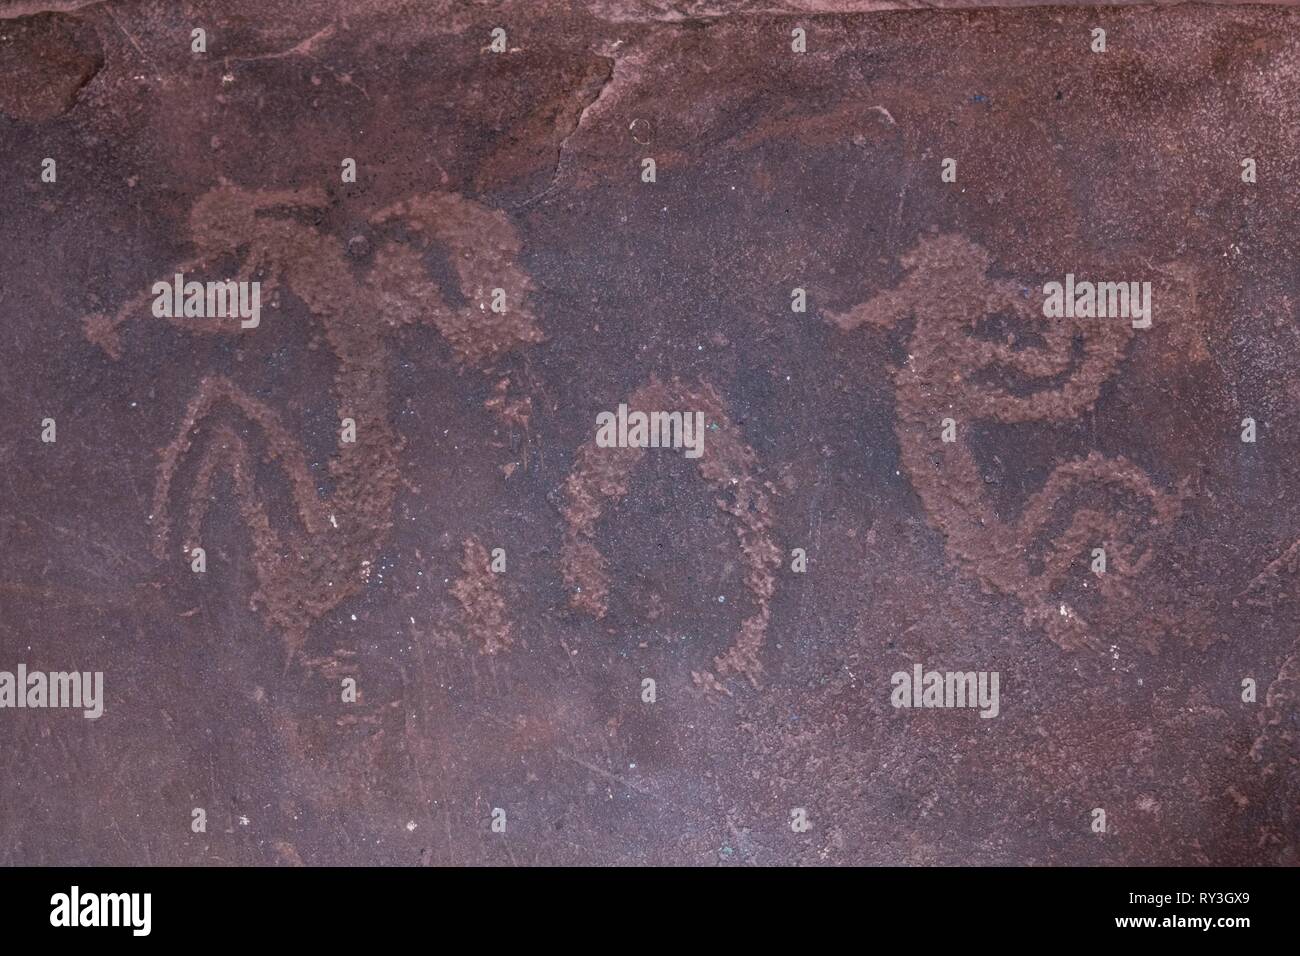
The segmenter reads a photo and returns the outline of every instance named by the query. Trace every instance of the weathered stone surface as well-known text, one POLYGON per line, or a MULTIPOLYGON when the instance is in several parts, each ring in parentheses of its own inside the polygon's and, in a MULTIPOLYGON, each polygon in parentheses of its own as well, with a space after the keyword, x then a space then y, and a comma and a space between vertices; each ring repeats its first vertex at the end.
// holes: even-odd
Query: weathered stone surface
POLYGON ((1300 15, 1281 6, 836 12, 786 4, 423 5, 401 1, 146 5, 7 3, 0 52, 1 313, 7 351, 0 373, 0 669, 103 670, 107 712, 96 722, 62 711, 0 710, 0 863, 1297 863, 1298 508, 1293 500, 1300 441, 1296 268, 1300 15), (701 409, 709 420, 704 457, 595 447, 595 416, 624 402, 701 409), (245 271, 264 284, 260 327, 152 317, 150 287, 180 271, 216 281, 245 271), (1043 319, 1040 289, 1066 275, 1153 283, 1151 329, 1116 319, 1043 319), (1000 672, 1001 713, 893 708, 890 677, 913 667, 1000 672), (1111 557, 1105 578, 1088 569, 1097 542, 1111 557), (208 571, 192 574, 186 549, 204 546, 208 571), (508 810, 507 834, 489 832, 491 808, 508 810), (791 832, 794 807, 808 808, 812 830, 791 832), (191 808, 207 809, 208 833, 190 832, 191 808), (794 26, 808 30, 808 53, 789 51, 794 26), (495 547, 507 551, 505 574, 484 569, 495 547), (504 315, 487 307, 493 287, 508 291, 504 315), (1107 29, 1107 53, 1088 50, 1096 25, 1107 29), (356 421, 357 443, 339 443, 341 419, 356 421), (207 29, 207 53, 190 52, 193 28, 207 29), (360 701, 339 700, 345 677, 357 679, 360 701), (1240 441, 1243 418, 1258 420, 1258 441, 1240 441), (507 29, 508 52, 490 51, 495 26, 507 29), (791 571, 792 549, 807 550, 808 573, 791 571))
POLYGON ((38 121, 62 114, 72 106, 77 93, 95 74, 103 63, 97 36, 90 25, 71 17, 51 14, 17 19, 5 26, 0 44, 0 114, 17 120, 38 121))

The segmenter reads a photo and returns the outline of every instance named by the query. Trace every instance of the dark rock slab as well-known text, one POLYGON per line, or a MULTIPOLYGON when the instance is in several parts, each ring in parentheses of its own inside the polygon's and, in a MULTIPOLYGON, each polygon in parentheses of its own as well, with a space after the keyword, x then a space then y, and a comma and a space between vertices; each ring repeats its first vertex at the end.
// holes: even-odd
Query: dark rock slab
POLYGON ((844 11, 781 4, 450 5, 232 2, 217 4, 5 4, 0 39, 0 327, 6 347, 0 370, 0 669, 104 671, 107 705, 98 721, 60 710, 0 710, 0 863, 779 863, 1296 864, 1299 346, 1296 271, 1300 20, 1285 6, 844 11), (624 402, 705 413, 705 455, 598 448, 595 419, 624 402), (152 316, 152 285, 175 274, 262 282, 261 324, 152 316), (892 707, 892 674, 923 668, 1000 674, 1000 712, 892 707), (1066 277, 1151 283, 1153 319, 1042 317, 1043 286, 1066 277), (191 572, 191 547, 205 548, 207 571, 191 572))

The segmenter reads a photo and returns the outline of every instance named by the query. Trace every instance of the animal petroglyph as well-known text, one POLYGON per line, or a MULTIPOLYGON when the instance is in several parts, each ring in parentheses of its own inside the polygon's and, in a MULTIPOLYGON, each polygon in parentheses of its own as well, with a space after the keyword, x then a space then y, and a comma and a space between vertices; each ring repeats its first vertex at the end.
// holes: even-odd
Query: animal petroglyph
MULTIPOLYGON (((386 335, 402 325, 430 323, 448 340, 459 362, 485 367, 508 351, 543 338, 530 309, 531 280, 516 265, 521 243, 505 215, 455 194, 424 194, 378 211, 370 220, 378 232, 394 226, 404 231, 404 242, 389 238, 377 248, 368 274, 356 280, 342 242, 293 217, 295 211, 319 210, 329 202, 324 190, 259 191, 224 185, 205 194, 193 205, 187 226, 196 254, 174 271, 201 274, 223 258, 239 256, 239 281, 259 277, 265 294, 283 284, 304 303, 338 363, 331 387, 339 418, 355 421, 356 442, 341 443, 327 464, 335 486, 327 498, 316 491, 303 445, 280 421, 276 411, 227 378, 213 375, 201 379, 174 438, 162 451, 153 500, 154 553, 161 559, 168 552, 174 526, 173 489, 182 463, 193 450, 198 456, 197 472, 184 503, 181 543, 186 552, 198 544, 214 478, 223 471, 230 475, 242 518, 252 534, 259 601, 283 635, 291 655, 302 647, 310 623, 361 589, 366 571, 391 528, 403 440, 390 423, 386 335), (255 473, 256 451, 240 421, 260 434, 263 455, 284 473, 299 523, 289 528, 274 527, 255 473), (434 242, 445 248, 459 282, 461 304, 451 305, 420 259, 434 242), (509 301, 505 311, 492 311, 487 303, 499 288, 509 301)), ((115 359, 121 356, 120 326, 128 320, 149 315, 148 295, 129 300, 114 316, 92 315, 84 320, 88 336, 115 359)), ((211 318, 167 318, 188 331, 244 335, 232 321, 211 318)))
POLYGON ((1128 594, 1127 583, 1150 561, 1150 550, 1139 553, 1140 532, 1169 525, 1179 512, 1179 498, 1156 488, 1141 469, 1122 458, 1107 458, 1097 453, 1056 466, 1016 519, 1004 522, 990 502, 969 437, 975 422, 1019 423, 1068 421, 1092 406, 1119 362, 1132 332, 1127 322, 1072 319, 1046 320, 1017 283, 986 276, 991 257, 981 248, 957 234, 923 238, 900 262, 909 272, 900 284, 829 320, 847 332, 864 325, 886 328, 914 316, 907 361, 894 372, 897 401, 896 431, 903 464, 933 526, 943 533, 950 556, 985 587, 1017 598, 1024 607, 1027 622, 1041 624, 1061 648, 1097 647, 1085 621, 1064 603, 1052 600, 1053 593, 1097 545, 1106 547, 1109 572, 1095 578, 1104 598, 1128 594), (1041 343, 1017 347, 1009 336, 999 342, 976 334, 981 320, 998 315, 1028 326, 1041 343), (962 424, 955 443, 940 444, 938 425, 947 416, 962 424))
MULTIPOLYGON (((775 569, 781 557, 771 535, 771 501, 776 489, 754 477, 756 456, 727 415, 720 396, 709 384, 691 389, 675 380, 665 385, 653 379, 630 395, 625 404, 632 409, 684 408, 703 412, 705 421, 718 427, 709 431, 705 452, 697 465, 700 476, 721 493, 716 503, 730 518, 743 553, 746 586, 758 610, 744 620, 730 648, 714 660, 720 676, 742 675, 757 685, 763 669, 759 658, 770 617, 770 603, 775 587, 775 569)), ((562 558, 563 577, 571 591, 570 606, 601 619, 607 613, 610 584, 606 561, 595 542, 597 525, 606 507, 629 493, 631 474, 647 453, 644 447, 600 448, 593 439, 578 449, 574 468, 563 485, 565 530, 562 558)), ((705 673, 701 682, 708 686, 717 685, 713 675, 705 673)))

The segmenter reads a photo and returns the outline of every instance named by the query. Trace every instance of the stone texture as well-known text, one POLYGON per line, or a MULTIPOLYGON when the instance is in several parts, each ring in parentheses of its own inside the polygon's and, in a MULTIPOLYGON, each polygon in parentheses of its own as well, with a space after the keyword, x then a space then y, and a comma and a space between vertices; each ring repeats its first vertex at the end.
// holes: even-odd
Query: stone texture
POLYGON ((0 668, 104 670, 107 712, 98 722, 57 711, 0 711, 0 863, 783 863, 1296 864, 1297 860, 1296 638, 1300 617, 1297 271, 1300 15, 1284 7, 1072 8, 884 11, 879 4, 657 3, 423 5, 401 0, 163 4, 108 1, 0 6, 1 248, 0 668), (596 453, 594 417, 633 397, 707 410, 706 455, 596 453), (259 329, 150 316, 149 288, 182 268, 216 280, 245 271, 265 289, 259 329), (1153 282, 1154 325, 1041 319, 1038 289, 1066 274, 1153 282), (1001 714, 892 708, 890 674, 914 665, 1001 673, 1001 714), (1088 572, 1089 546, 1111 547, 1111 573, 1088 572), (485 308, 494 285, 508 288, 507 314, 485 308), (191 573, 185 548, 206 548, 207 573, 191 573), (496 547, 509 556, 504 576, 481 569, 496 547), (341 418, 358 422, 357 444, 338 444, 341 418), (791 833, 793 807, 807 807, 813 829, 791 833), (959 421, 955 446, 937 439, 943 417, 959 421), (489 832, 492 807, 507 809, 508 834, 489 832), (802 25, 810 52, 790 53, 790 29, 802 25), (1260 422, 1255 445, 1238 440, 1244 416, 1260 422), (958 182, 940 182, 942 158, 958 158, 958 182), (208 833, 190 832, 191 808, 207 809, 208 833), (489 51, 494 26, 508 30, 508 53, 489 51), (790 572, 791 549, 807 549, 809 572, 790 572), (1258 183, 1240 181, 1241 158, 1257 159, 1258 183), (1092 808, 1107 809, 1109 833, 1090 831, 1092 808), (808 312, 790 312, 793 287, 808 289, 808 312), (40 182, 42 158, 57 159, 58 182, 40 182), (358 680, 358 703, 339 700, 344 677, 358 680), (357 183, 339 182, 344 157, 357 159, 357 183), (208 30, 207 54, 189 51, 196 26, 208 30), (1259 702, 1240 701, 1244 677, 1259 682, 1259 702), (642 678, 657 680, 657 703, 640 702, 642 678), (39 441, 44 417, 57 419, 57 443, 39 441), (1087 50, 1099 24, 1109 51, 1087 50))

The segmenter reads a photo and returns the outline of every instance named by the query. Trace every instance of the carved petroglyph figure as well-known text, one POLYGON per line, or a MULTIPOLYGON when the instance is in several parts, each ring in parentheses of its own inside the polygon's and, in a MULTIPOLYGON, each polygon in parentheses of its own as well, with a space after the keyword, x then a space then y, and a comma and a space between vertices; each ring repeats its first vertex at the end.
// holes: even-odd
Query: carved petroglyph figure
MULTIPOLYGON (((542 340, 529 305, 530 280, 516 265, 520 243, 506 216, 455 194, 425 194, 383 209, 370 218, 378 232, 394 224, 404 230, 405 241, 387 240, 377 247, 370 270, 358 281, 340 240, 302 222, 302 212, 324 208, 329 200, 322 189, 272 191, 223 186, 204 194, 192 207, 188 225, 195 256, 167 271, 201 276, 223 258, 239 257, 238 281, 259 277, 265 297, 282 284, 304 303, 337 364, 331 388, 340 421, 349 420, 350 441, 341 441, 327 464, 335 487, 327 498, 316 490, 303 443, 285 428, 275 410, 226 377, 211 375, 200 380, 173 440, 162 449, 152 508, 155 554, 187 553, 198 544, 216 474, 229 473, 244 522, 251 533, 259 587, 256 599, 283 634, 291 656, 301 649, 310 623, 359 590, 392 524, 403 440, 390 421, 386 336, 401 325, 425 321, 439 330, 462 362, 486 367, 505 351, 542 340), (287 481, 298 520, 292 528, 273 525, 255 469, 260 456, 276 463, 287 481), (463 305, 450 305, 420 259, 431 243, 441 243, 456 271, 463 305), (197 471, 187 495, 174 488, 181 464, 191 452, 198 456, 197 471), (501 312, 488 307, 494 296, 509 303, 501 312), (179 518, 180 542, 171 540, 179 518)), ((120 326, 128 320, 150 316, 150 294, 130 300, 115 316, 93 315, 85 319, 86 334, 115 359, 121 356, 120 326)), ((166 320, 188 331, 256 337, 258 330, 240 331, 237 320, 172 316, 166 320)))
POLYGON ((829 320, 847 332, 864 325, 888 327, 914 317, 906 362, 894 373, 897 401, 896 429, 902 462, 932 525, 944 534, 949 555, 986 588, 1016 597, 1024 605, 1027 622, 1042 624, 1055 642, 1066 649, 1097 645, 1081 615, 1052 595, 1096 544, 1104 542, 1110 569, 1095 579, 1104 597, 1128 594, 1127 581, 1142 570, 1152 556, 1139 546, 1145 531, 1169 524, 1179 511, 1178 497, 1158 490, 1140 468, 1122 458, 1107 458, 1097 453, 1056 466, 1015 520, 1002 520, 990 501, 970 440, 971 425, 985 420, 1000 423, 1063 422, 1093 406, 1103 384, 1116 369, 1132 332, 1127 322, 1069 319, 1045 320, 1036 302, 1016 283, 986 276, 991 258, 981 248, 957 234, 925 237, 900 261, 909 272, 900 284, 829 320), (1010 339, 995 340, 975 334, 981 320, 1001 315, 1029 326, 1042 343, 1016 348, 1010 339), (940 443, 937 424, 946 417, 965 424, 953 443, 940 443))
MULTIPOLYGON (((1276 762, 1295 764, 1297 751, 1292 716, 1300 696, 1300 637, 1293 642, 1288 655, 1281 663, 1276 677, 1268 682, 1264 693, 1259 721, 1261 729, 1251 748, 1251 758, 1262 764, 1266 758, 1272 761, 1267 768, 1270 774, 1276 771, 1276 762), (1274 756, 1275 749, 1282 755, 1274 756)), ((1297 592, 1295 576, 1300 570, 1300 541, 1297 541, 1265 567, 1248 585, 1243 594, 1247 604, 1270 609, 1282 602, 1295 599, 1297 592)))
MULTIPOLYGON (((770 604, 781 555, 771 537, 773 486, 754 477, 756 455, 727 415, 720 396, 710 385, 690 388, 675 380, 667 384, 652 380, 629 396, 626 403, 632 409, 682 408, 701 413, 710 426, 705 453, 697 462, 699 475, 718 491, 717 506, 729 516, 743 553, 746 586, 757 610, 742 622, 740 631, 727 651, 714 659, 719 676, 743 676, 756 686, 763 671, 759 657, 770 618, 770 604)), ((573 469, 562 488, 566 526, 562 555, 562 567, 572 606, 599 619, 607 615, 610 586, 607 563, 596 544, 597 525, 605 509, 629 492, 631 475, 647 454, 645 447, 603 448, 593 439, 579 448, 573 469)), ((698 684, 715 689, 721 686, 711 672, 694 675, 698 684)))

